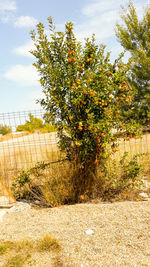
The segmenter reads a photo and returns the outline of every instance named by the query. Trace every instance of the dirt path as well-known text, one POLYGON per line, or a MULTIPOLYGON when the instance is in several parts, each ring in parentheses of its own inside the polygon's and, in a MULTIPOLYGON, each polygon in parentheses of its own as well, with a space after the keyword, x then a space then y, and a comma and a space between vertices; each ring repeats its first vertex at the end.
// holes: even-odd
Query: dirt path
POLYGON ((115 266, 150 266, 150 200, 147 201, 137 202, 95 203, 91 203, 66 206, 62 206, 50 209, 36 209, 32 208, 24 211, 5 214, 3 218, 3 223, 0 221, 0 239, 8 240, 12 239, 17 240, 28 238, 35 240, 43 236, 48 233, 59 240, 62 248, 61 257, 61 264, 52 265, 52 255, 48 254, 48 253, 40 255, 36 253, 32 256, 35 261, 34 266, 42 267, 61 266, 78 266, 83 267, 87 266, 92 267, 102 266, 106 267, 115 266), (85 232, 89 229, 93 230, 93 234, 89 235, 85 232))

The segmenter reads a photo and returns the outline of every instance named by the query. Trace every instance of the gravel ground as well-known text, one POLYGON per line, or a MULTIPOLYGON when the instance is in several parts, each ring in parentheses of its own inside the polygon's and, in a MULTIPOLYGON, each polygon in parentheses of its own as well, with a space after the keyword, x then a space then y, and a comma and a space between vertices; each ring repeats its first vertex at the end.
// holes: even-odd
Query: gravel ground
MULTIPOLYGON (((130 266, 150 266, 150 198, 148 201, 134 202, 99 203, 91 203, 61 206, 56 208, 46 209, 37 209, 33 208, 22 211, 16 209, 16 211, 5 214, 3 218, 3 222, 0 222, 0 239, 7 240, 19 240, 27 238, 30 238, 34 240, 42 237, 48 233, 59 240, 62 248, 59 259, 55 265, 53 264, 54 256, 50 253, 39 254, 37 253, 33 254, 34 263, 33 267, 49 267, 54 266, 83 267, 87 266, 91 267, 130 266), (93 233, 89 235, 85 232, 90 229, 91 229, 93 233)), ((30 264, 25 266, 31 266, 30 264)))

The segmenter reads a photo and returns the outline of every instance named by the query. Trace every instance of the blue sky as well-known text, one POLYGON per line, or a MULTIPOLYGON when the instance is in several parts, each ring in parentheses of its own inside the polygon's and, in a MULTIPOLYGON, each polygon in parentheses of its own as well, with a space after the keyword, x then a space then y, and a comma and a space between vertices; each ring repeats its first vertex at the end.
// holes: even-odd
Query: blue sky
MULTIPOLYGON (((95 33, 98 43, 102 43, 107 45, 107 50, 112 51, 111 59, 115 58, 122 50, 121 45, 117 42, 114 31, 115 22, 120 22, 121 6, 127 7, 128 1, 122 0, 50 0, 0 0, 0 33, 1 37, 0 46, 0 113, 5 112, 19 111, 40 108, 40 106, 36 104, 36 99, 41 98, 42 96, 42 91, 36 70, 32 65, 34 61, 34 57, 28 52, 33 46, 29 33, 31 29, 35 29, 35 25, 40 21, 47 25, 47 17, 52 16, 53 20, 56 25, 56 30, 64 30, 64 24, 68 21, 73 21, 75 30, 78 39, 82 41, 85 38, 95 33)), ((138 16, 141 17, 145 6, 149 3, 149 0, 132 0, 137 10, 138 16)))

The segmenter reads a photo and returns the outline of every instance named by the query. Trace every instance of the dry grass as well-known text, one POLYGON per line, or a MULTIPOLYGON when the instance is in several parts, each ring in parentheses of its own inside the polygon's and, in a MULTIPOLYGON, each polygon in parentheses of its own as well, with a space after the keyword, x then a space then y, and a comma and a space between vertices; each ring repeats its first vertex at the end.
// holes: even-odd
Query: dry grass
POLYGON ((5 142, 0 142, 0 173, 1 179, 5 182, 6 186, 10 187, 11 185, 11 181, 17 174, 19 170, 26 169, 33 167, 37 162, 51 162, 56 161, 62 157, 62 155, 60 152, 56 143, 57 141, 55 133, 51 133, 53 134, 34 134, 17 138, 11 140, 3 141, 5 142))
POLYGON ((39 239, 35 240, 28 239, 13 241, 0 241, 0 254, 2 258, 2 260, 6 263, 2 266, 5 267, 23 267, 24 265, 29 266, 29 264, 33 264, 31 265, 33 266, 34 261, 32 261, 32 255, 38 253, 38 254, 40 258, 40 253, 46 252, 50 252, 53 253, 57 252, 56 256, 59 257, 59 252, 61 248, 59 241, 56 238, 52 237, 48 234, 45 235, 45 236, 39 239))
POLYGON ((19 133, 15 135, 13 134, 8 134, 1 136, 0 137, 0 142, 8 140, 17 138, 22 137, 27 135, 31 135, 30 134, 29 132, 22 132, 24 133, 19 133))
POLYGON ((48 235, 46 235, 42 238, 39 240, 38 241, 38 247, 39 251, 47 251, 60 250, 60 246, 61 248, 59 241, 55 238, 54 238, 47 234, 48 235))

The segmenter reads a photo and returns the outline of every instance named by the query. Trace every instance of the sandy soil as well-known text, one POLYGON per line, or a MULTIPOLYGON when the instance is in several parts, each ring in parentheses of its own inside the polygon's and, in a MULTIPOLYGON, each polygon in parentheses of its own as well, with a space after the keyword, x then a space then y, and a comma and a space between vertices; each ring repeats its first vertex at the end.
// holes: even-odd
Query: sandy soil
POLYGON ((90 267, 96 267, 100 266, 104 267, 117 266, 143 266, 147 267, 150 266, 150 200, 146 201, 136 202, 97 203, 91 203, 61 206, 56 208, 46 209, 37 209, 33 208, 20 212, 16 212, 5 214, 3 218, 3 223, 0 221, 0 239, 7 240, 18 240, 26 238, 37 239, 48 233, 59 240, 61 244, 62 250, 59 256, 59 260, 55 266, 54 264, 54 256, 49 253, 40 254, 36 253, 33 255, 34 267, 38 266, 47 267, 56 266, 81 267, 89 266, 90 267), (93 230, 93 234, 87 236, 86 231, 89 229, 93 230))

